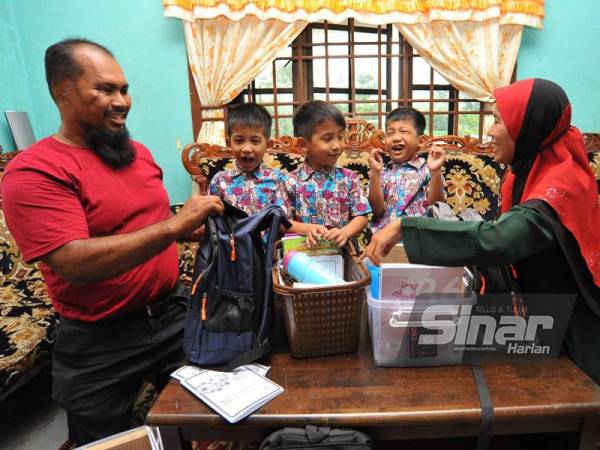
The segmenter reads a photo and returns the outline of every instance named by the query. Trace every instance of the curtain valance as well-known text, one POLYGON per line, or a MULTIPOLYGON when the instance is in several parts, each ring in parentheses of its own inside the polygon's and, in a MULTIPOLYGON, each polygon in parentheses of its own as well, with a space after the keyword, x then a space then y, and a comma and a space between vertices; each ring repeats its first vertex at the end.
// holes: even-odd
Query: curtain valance
POLYGON ((200 19, 210 19, 222 16, 237 22, 250 14, 261 20, 275 19, 289 23, 298 21, 313 22, 324 20, 332 22, 340 22, 352 18, 364 23, 379 25, 394 23, 416 24, 437 21, 462 21, 481 22, 498 18, 501 25, 507 24, 520 25, 541 28, 544 15, 544 0, 379 0, 375 1, 359 0, 163 0, 165 16, 178 18, 190 22, 200 19))

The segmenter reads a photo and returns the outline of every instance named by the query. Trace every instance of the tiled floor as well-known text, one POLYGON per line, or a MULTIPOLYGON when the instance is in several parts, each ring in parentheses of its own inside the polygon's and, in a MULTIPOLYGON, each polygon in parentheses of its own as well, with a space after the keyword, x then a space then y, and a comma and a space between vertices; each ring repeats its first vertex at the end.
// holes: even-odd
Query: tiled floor
POLYGON ((66 416, 63 410, 54 404, 50 395, 51 388, 50 377, 47 372, 43 372, 1 403, 0 404, 0 450, 56 450, 67 438, 66 416))

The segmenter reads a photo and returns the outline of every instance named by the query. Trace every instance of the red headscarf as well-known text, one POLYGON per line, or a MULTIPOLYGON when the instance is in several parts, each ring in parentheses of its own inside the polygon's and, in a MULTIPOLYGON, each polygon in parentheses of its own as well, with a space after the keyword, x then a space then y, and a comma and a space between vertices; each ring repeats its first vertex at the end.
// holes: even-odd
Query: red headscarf
POLYGON ((578 243, 582 255, 596 285, 600 287, 600 209, 598 201, 598 186, 587 159, 583 138, 578 129, 570 125, 571 107, 564 91, 557 84, 541 79, 526 79, 494 91, 498 110, 510 135, 515 143, 515 152, 510 171, 507 175, 502 187, 502 212, 506 212, 514 205, 530 200, 542 200, 554 210, 562 225, 568 229, 578 243))

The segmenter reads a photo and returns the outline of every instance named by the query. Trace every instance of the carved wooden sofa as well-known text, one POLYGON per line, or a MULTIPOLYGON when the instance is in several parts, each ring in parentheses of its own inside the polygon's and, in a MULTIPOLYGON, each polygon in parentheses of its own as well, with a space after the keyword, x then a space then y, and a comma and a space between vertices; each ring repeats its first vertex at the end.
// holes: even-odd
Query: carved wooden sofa
MULTIPOLYGON (((468 136, 442 136, 428 139, 423 146, 424 151, 433 143, 443 146, 447 152, 447 158, 443 168, 447 201, 453 208, 456 213, 467 208, 473 208, 487 220, 495 219, 500 211, 499 189, 505 167, 494 160, 492 147, 468 136)), ((347 119, 346 140, 346 149, 337 164, 357 171, 362 182, 366 185, 368 181, 368 154, 372 147, 383 148, 384 132, 361 119, 347 119)), ((206 192, 210 180, 220 170, 231 168, 233 163, 231 150, 226 147, 205 143, 193 143, 186 146, 182 153, 182 161, 184 166, 198 185, 201 192, 206 192)), ((306 150, 298 144, 297 138, 286 136, 274 140, 264 157, 267 165, 289 171, 294 170, 303 160, 306 150)), ((597 180, 600 180, 600 134, 584 134, 589 160, 597 180)))

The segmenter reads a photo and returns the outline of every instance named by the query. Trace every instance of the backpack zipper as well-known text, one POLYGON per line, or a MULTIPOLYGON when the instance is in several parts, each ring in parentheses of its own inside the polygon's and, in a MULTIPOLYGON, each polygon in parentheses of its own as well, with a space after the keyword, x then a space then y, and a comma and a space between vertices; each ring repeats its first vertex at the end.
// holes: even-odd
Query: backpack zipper
POLYGON ((236 257, 235 241, 235 237, 233 232, 232 232, 229 237, 229 242, 231 250, 230 256, 230 260, 232 261, 236 261, 237 255, 236 257))
POLYGON ((206 321, 207 319, 207 292, 204 292, 202 297, 201 312, 201 319, 202 321, 206 321))
MULTIPOLYGON (((202 321, 206 321, 207 317, 207 291, 206 291, 202 294, 201 305, 201 319, 202 321)), ((205 273, 208 268, 205 268, 199 275, 193 285, 191 291, 191 295, 192 297, 195 293, 199 284, 205 273)))
POLYGON ((202 271, 198 276, 192 287, 191 292, 192 297, 194 295, 201 280, 207 269, 208 268, 206 268, 202 270, 202 271))

